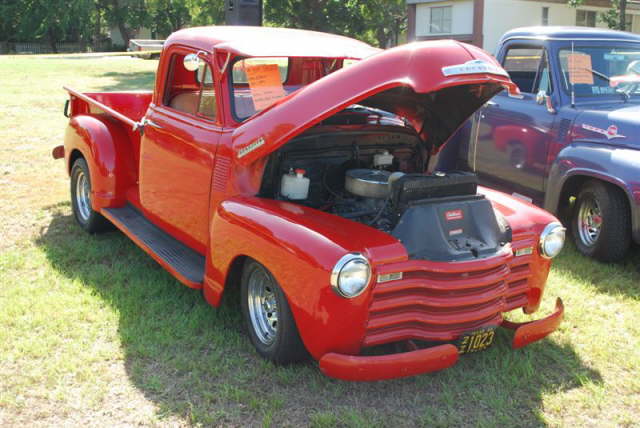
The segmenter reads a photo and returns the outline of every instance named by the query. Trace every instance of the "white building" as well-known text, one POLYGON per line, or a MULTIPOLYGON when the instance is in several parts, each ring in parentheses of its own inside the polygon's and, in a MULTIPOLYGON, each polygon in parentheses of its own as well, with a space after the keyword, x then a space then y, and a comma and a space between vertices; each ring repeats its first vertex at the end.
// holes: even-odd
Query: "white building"
MULTIPOLYGON (((544 1, 528 0, 407 0, 408 16, 408 40, 423 40, 451 38, 477 45, 493 53, 502 34, 516 27, 546 25, 588 26, 606 28, 606 24, 600 22, 598 14, 609 9, 610 1, 602 0, 586 0, 583 5, 577 8, 570 7, 565 0, 550 0, 544 1)), ((627 16, 628 30, 640 34, 640 5, 627 3, 627 16)))

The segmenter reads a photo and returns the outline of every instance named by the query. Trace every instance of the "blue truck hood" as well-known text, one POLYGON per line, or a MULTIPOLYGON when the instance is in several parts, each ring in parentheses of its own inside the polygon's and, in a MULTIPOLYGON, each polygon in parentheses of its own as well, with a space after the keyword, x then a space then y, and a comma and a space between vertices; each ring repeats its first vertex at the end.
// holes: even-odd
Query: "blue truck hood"
POLYGON ((592 105, 585 109, 578 115, 574 124, 574 135, 580 139, 624 147, 629 147, 640 149, 640 104, 630 103, 611 103, 592 105))

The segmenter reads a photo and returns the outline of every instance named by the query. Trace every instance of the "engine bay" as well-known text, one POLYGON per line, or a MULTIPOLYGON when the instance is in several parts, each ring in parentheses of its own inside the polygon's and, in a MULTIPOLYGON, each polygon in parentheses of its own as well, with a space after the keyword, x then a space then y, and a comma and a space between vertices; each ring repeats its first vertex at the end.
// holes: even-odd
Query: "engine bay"
POLYGON ((483 196, 477 194, 477 176, 469 172, 426 173, 429 157, 427 149, 412 128, 400 126, 364 125, 357 127, 324 125, 313 128, 273 153, 265 167, 260 196, 298 203, 370 226, 396 237, 406 248, 411 258, 445 261, 487 257, 494 254, 511 241, 511 231, 508 224, 483 196))

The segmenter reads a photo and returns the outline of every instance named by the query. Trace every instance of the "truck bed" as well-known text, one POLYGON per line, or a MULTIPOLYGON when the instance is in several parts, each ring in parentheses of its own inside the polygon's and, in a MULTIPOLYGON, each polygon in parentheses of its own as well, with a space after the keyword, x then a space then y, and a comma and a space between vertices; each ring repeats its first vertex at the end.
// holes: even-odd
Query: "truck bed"
POLYGON ((70 95, 70 102, 67 115, 71 118, 80 115, 103 116, 111 117, 114 120, 122 122, 123 128, 127 134, 132 145, 136 166, 139 162, 140 144, 140 134, 136 129, 137 125, 145 115, 152 98, 152 91, 101 92, 88 92, 82 93, 71 88, 65 87, 64 89, 68 91, 70 95))

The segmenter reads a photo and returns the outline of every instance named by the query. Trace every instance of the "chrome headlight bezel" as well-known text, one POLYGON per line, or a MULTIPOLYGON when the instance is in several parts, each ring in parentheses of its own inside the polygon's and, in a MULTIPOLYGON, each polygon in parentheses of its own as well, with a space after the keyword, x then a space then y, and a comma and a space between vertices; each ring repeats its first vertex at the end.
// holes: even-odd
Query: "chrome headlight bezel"
POLYGON ((556 257, 561 252, 563 247, 566 240, 566 228, 562 226, 562 224, 558 222, 552 222, 547 225, 544 229, 540 236, 539 243, 539 251, 542 257, 549 259, 556 257), (555 239, 559 237, 561 237, 562 242, 561 243, 555 254, 550 254, 548 250, 547 245, 549 239, 555 239))
POLYGON ((334 292, 340 296, 346 298, 354 298, 362 294, 367 288, 371 281, 372 273, 370 264, 367 258, 359 253, 349 253, 344 256, 337 262, 332 271, 330 277, 330 283, 334 292), (356 264, 361 266, 364 270, 366 274, 366 278, 359 290, 355 293, 349 294, 351 293, 346 292, 341 284, 341 275, 346 267, 351 264, 356 264))

